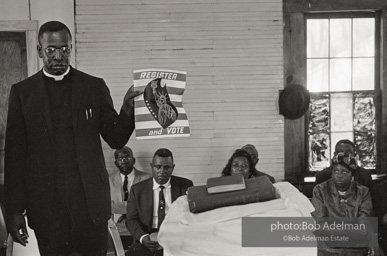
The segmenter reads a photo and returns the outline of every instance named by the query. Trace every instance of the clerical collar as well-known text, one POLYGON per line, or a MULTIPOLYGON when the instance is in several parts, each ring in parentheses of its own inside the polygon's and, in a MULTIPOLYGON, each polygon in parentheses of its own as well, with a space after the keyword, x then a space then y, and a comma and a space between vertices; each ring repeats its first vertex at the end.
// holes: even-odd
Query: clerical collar
POLYGON ((47 73, 43 67, 43 72, 45 76, 55 79, 55 81, 59 81, 63 80, 64 76, 65 76, 69 73, 70 69, 70 67, 68 67, 66 71, 61 75, 54 75, 48 73, 48 71, 47 73))

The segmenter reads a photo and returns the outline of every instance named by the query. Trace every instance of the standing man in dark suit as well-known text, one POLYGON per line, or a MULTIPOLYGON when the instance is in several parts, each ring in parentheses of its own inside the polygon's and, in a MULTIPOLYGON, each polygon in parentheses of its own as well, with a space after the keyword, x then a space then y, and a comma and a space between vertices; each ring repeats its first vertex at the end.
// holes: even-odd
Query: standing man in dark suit
POLYGON ((188 188, 194 185, 191 180, 171 175, 175 166, 172 153, 169 149, 161 148, 155 152, 151 165, 153 179, 149 179, 138 183, 132 186, 127 205, 127 220, 126 224, 129 231, 133 236, 135 242, 129 249, 129 255, 163 255, 163 251, 157 241, 152 241, 150 235, 158 231, 160 226, 166 215, 172 202, 176 200, 179 196, 185 195, 188 188))
POLYGON ((123 105, 119 115, 114 109, 109 90, 103 79, 94 77, 77 70, 69 65, 70 56, 72 49, 72 38, 68 27, 56 20, 43 24, 39 30, 37 51, 44 64, 44 68, 33 76, 12 86, 10 93, 5 148, 5 206, 8 222, 7 226, 15 242, 26 245, 28 237, 24 215, 26 213, 29 226, 34 230, 41 255, 53 255, 60 256, 75 253, 93 256, 106 255, 107 239, 107 222, 111 215, 109 182, 99 135, 113 148, 121 148, 126 144, 134 129, 134 98, 142 92, 135 92, 130 88, 124 98, 123 105))

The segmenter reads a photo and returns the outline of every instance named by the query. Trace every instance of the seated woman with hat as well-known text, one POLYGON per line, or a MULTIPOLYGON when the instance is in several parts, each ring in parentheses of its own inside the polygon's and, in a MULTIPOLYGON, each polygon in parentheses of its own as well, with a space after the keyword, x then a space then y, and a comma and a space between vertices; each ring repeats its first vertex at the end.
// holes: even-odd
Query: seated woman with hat
MULTIPOLYGON (((373 213, 371 198, 368 188, 360 184, 353 180, 353 176, 356 170, 357 166, 355 157, 350 154, 341 152, 333 157, 331 166, 332 170, 332 178, 315 186, 313 193, 312 203, 316 210, 310 214, 315 217, 349 217, 353 218, 362 217, 369 217, 373 213)), ((319 248, 319 255, 367 255, 368 251, 368 248, 319 248)))

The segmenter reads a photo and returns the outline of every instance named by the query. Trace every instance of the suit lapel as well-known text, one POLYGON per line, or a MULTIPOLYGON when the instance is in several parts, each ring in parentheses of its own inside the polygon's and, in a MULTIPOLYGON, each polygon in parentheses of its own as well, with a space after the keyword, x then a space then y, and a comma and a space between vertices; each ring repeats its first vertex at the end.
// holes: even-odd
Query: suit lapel
POLYGON ((78 119, 79 108, 81 99, 82 91, 82 87, 76 70, 74 70, 71 66, 72 76, 72 85, 71 83, 72 92, 71 90, 72 96, 71 94, 72 100, 72 117, 74 134, 76 134, 78 119))
POLYGON ((117 199, 118 202, 122 202, 124 199, 123 185, 122 182, 121 177, 119 172, 114 176, 113 180, 114 186, 113 186, 115 190, 117 199))
POLYGON ((134 167, 133 172, 134 172, 134 176, 132 185, 133 185, 139 182, 140 180, 141 182, 141 176, 139 172, 138 174, 138 172, 134 167))
POLYGON ((36 85, 35 85, 38 90, 38 101, 47 125, 50 139, 51 143, 53 143, 53 134, 52 123, 51 119, 50 106, 46 85, 43 78, 43 73, 42 69, 39 73, 36 85))
POLYGON ((149 176, 148 176, 134 167, 133 172, 134 170, 134 177, 133 184, 135 184, 141 181, 145 180, 149 178, 149 176))
POLYGON ((153 179, 149 179, 149 181, 146 181, 146 187, 143 192, 144 193, 145 203, 144 201, 145 206, 145 210, 144 213, 145 213, 147 217, 147 221, 149 229, 149 230, 152 229, 153 215, 153 206, 154 202, 153 193, 153 179))

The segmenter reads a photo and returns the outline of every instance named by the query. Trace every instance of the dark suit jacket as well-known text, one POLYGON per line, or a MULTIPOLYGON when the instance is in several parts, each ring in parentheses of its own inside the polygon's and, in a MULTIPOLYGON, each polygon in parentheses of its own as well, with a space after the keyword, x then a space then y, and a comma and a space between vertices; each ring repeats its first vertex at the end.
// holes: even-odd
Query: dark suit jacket
MULTIPOLYGON (((109 178, 110 188, 111 198, 111 202, 114 204, 122 203, 124 200, 124 195, 122 178, 121 177, 120 172, 117 168, 114 173, 110 174, 109 178)), ((143 172, 139 170, 138 170, 134 167, 133 171, 134 177, 132 185, 133 185, 151 177, 152 177, 149 173, 143 172)), ((130 187, 128 184, 129 189, 130 191, 130 187)))
MULTIPOLYGON (((55 171, 58 165, 55 155, 49 100, 43 77, 43 72, 41 71, 29 78, 13 85, 10 92, 5 147, 5 206, 7 214, 20 213, 26 209, 30 228, 48 220, 49 210, 53 202, 53 183, 55 171)), ((119 115, 114 109, 109 90, 103 79, 91 76, 71 67, 72 83, 72 115, 75 144, 75 150, 78 162, 78 166, 90 214, 94 223, 98 223, 109 220, 111 212, 109 181, 100 140, 100 136, 113 148, 122 148, 127 142, 134 129, 134 113, 127 115, 122 109, 119 115), (86 113, 87 108, 92 110, 92 115, 87 120, 86 113)))
MULTIPOLYGON (((153 215, 153 178, 151 178, 133 185, 131 189, 130 195, 127 204, 127 218, 126 225, 129 231, 133 236, 134 240, 138 240, 145 234, 151 234, 153 215)), ((187 179, 175 176, 171 176, 171 202, 175 201, 179 196, 186 195, 187 188, 193 186, 193 182, 187 179)))
POLYGON ((256 170, 256 175, 254 175, 254 177, 267 176, 272 183, 275 183, 275 178, 270 175, 267 174, 263 172, 256 170))
POLYGON ((387 180, 383 180, 385 181, 378 183, 375 187, 374 192, 375 190, 374 199, 374 209, 377 215, 380 219, 381 220, 384 215, 387 214, 387 180))
POLYGON ((373 205, 376 215, 378 218, 379 230, 378 228, 379 234, 379 243, 385 253, 387 253, 387 225, 383 223, 383 217, 387 212, 387 180, 384 180, 384 181, 375 185, 373 197, 373 205))

